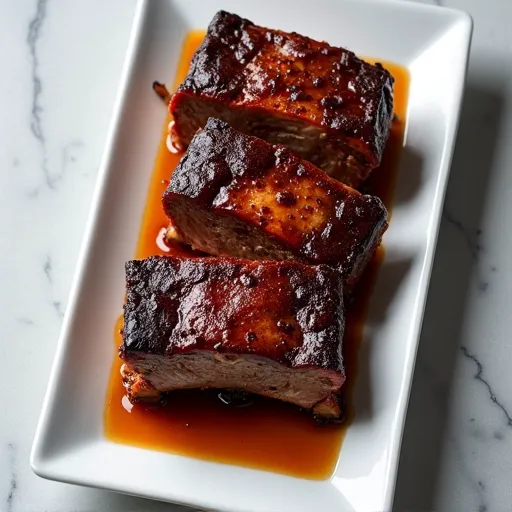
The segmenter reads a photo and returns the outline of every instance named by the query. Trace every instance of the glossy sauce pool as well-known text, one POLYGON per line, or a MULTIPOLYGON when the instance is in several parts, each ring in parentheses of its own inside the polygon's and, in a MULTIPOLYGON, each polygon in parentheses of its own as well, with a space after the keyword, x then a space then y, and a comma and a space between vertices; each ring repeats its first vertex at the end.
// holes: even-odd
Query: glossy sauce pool
MULTIPOLYGON (((343 348, 347 377, 344 388, 346 407, 346 420, 343 424, 319 426, 309 415, 293 406, 268 399, 256 398, 252 405, 245 407, 227 406, 218 399, 216 391, 187 391, 170 393, 166 406, 149 406, 142 403, 131 404, 125 396, 120 374, 121 361, 116 355, 112 368, 105 412, 104 424, 106 437, 115 442, 179 454, 207 460, 256 468, 311 479, 326 479, 334 472, 343 438, 355 414, 352 402, 352 393, 357 373, 357 355, 362 336, 369 301, 385 249, 380 248, 367 268, 356 289, 349 307, 343 348)), ((165 125, 149 189, 146 208, 142 222, 135 257, 139 259, 154 255, 194 255, 179 245, 168 247, 161 241, 168 221, 161 207, 161 198, 172 172, 182 155, 169 153, 166 145, 168 118, 165 125)), ((396 168, 403 142, 409 80, 407 70, 392 63, 382 63, 395 76, 395 120, 381 167, 373 172, 365 187, 365 192, 378 195, 391 211, 396 168)), ((191 57, 204 36, 204 31, 193 31, 186 37, 175 81, 176 87, 186 75, 191 57)), ((115 326, 115 342, 116 350, 121 343, 122 319, 115 326)))

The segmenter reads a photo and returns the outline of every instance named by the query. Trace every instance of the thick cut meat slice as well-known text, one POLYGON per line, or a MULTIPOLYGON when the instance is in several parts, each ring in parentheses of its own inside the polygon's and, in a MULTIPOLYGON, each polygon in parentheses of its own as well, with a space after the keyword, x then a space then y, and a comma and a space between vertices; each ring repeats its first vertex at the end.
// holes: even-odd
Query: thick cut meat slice
POLYGON ((260 137, 274 144, 280 143, 286 145, 337 179, 356 188, 379 163, 389 135, 393 113, 393 76, 379 64, 371 65, 357 58, 352 52, 295 34, 260 27, 238 16, 221 11, 211 21, 205 38, 193 59, 188 75, 172 98, 169 108, 175 119, 171 134, 178 146, 188 145, 198 128, 203 127, 209 117, 217 117, 246 133, 260 137))
POLYGON ((134 398, 154 400, 157 394, 179 389, 200 388, 239 389, 296 404, 323 417, 340 417, 339 391, 345 379, 341 349, 344 327, 344 313, 341 274, 328 266, 313 267, 297 262, 271 261, 254 261, 226 258, 201 258, 151 257, 145 260, 130 261, 126 265, 127 298, 124 314, 123 344, 118 352, 124 361, 123 372, 125 386, 134 398))
POLYGON ((312 264, 327 264, 342 271, 346 292, 350 291, 377 247, 387 226, 387 212, 380 199, 360 193, 329 177, 311 163, 301 159, 284 146, 273 146, 260 139, 243 134, 220 120, 210 119, 204 128, 195 136, 182 160, 172 175, 170 183, 163 197, 164 208, 182 239, 197 249, 213 255, 227 255, 252 259, 300 259, 312 264))

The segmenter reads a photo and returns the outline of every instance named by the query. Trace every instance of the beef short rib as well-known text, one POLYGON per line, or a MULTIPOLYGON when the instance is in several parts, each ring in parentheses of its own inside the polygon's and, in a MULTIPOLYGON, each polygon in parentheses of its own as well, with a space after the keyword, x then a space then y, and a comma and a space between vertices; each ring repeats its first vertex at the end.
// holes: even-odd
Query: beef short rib
POLYGON ((203 258, 151 257, 145 260, 130 261, 126 265, 127 298, 124 310, 123 343, 118 352, 125 363, 122 371, 125 385, 133 399, 154 400, 159 394, 179 389, 201 388, 238 389, 296 404, 322 417, 335 418, 340 417, 339 391, 345 379, 341 348, 344 329, 344 313, 341 274, 328 266, 311 266, 292 261, 252 261, 229 258, 203 258))
POLYGON ((188 75, 170 101, 170 111, 175 120, 171 134, 177 146, 187 146, 198 128, 203 127, 209 117, 218 117, 243 132, 260 137, 273 144, 282 143, 344 183, 356 188, 380 162, 388 138, 393 116, 393 76, 379 64, 371 65, 356 57, 354 53, 300 35, 260 27, 236 15, 221 11, 211 21, 205 39, 195 54, 188 75))
POLYGON ((345 293, 351 290, 377 247, 387 226, 387 212, 380 199, 357 192, 333 179, 309 162, 302 160, 286 147, 279 145, 273 146, 260 139, 243 134, 220 120, 210 119, 203 130, 198 132, 172 176, 163 198, 164 209, 182 240, 199 250, 214 255, 242 257, 250 259, 299 259, 312 264, 327 264, 341 271, 344 277, 345 293))

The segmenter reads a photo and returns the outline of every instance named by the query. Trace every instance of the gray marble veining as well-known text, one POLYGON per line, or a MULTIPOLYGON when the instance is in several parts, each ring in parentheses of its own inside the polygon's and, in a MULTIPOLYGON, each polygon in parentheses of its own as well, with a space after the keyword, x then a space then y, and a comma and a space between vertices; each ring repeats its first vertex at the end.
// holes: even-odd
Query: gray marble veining
POLYGON ((34 16, 30 21, 26 40, 28 45, 31 59, 32 94, 31 115, 31 121, 30 125, 32 133, 39 142, 41 147, 42 155, 41 168, 44 174, 47 185, 52 189, 54 185, 48 167, 47 157, 46 138, 43 130, 42 117, 41 115, 43 110, 41 105, 42 83, 39 73, 40 62, 38 56, 38 43, 42 35, 42 30, 46 15, 47 5, 47 0, 37 0, 36 11, 34 16))
MULTIPOLYGON (((484 249, 481 241, 482 235, 482 229, 470 230, 463 225, 462 222, 453 217, 445 207, 443 214, 443 220, 456 229, 464 241, 473 261, 474 267, 474 276, 478 290, 484 293, 489 287, 489 277, 482 267, 481 262, 481 256, 484 249)), ((495 266, 490 269, 494 268, 493 272, 497 271, 495 266)))
POLYGON ((499 401, 490 384, 487 379, 483 377, 484 370, 483 366, 477 358, 476 356, 469 352, 467 348, 461 345, 460 349, 464 356, 469 360, 473 362, 476 366, 476 372, 473 378, 478 381, 483 385, 484 385, 488 392, 489 398, 503 413, 506 424, 508 427, 512 427, 512 418, 507 410, 503 404, 499 401))
POLYGON ((13 443, 8 443, 9 471, 9 484, 6 502, 7 508, 7 512, 12 512, 16 496, 17 490, 17 477, 15 469, 15 461, 16 453, 15 448, 13 443))
POLYGON ((480 244, 476 240, 477 236, 481 235, 481 230, 477 230, 474 234, 469 232, 467 228, 463 225, 461 221, 453 217, 453 215, 445 208, 443 212, 443 219, 458 230, 461 236, 462 236, 473 259, 476 262, 478 259, 479 254, 482 248, 480 244))
POLYGON ((51 256, 47 255, 44 263, 43 270, 46 277, 49 283, 52 284, 52 263, 51 256))

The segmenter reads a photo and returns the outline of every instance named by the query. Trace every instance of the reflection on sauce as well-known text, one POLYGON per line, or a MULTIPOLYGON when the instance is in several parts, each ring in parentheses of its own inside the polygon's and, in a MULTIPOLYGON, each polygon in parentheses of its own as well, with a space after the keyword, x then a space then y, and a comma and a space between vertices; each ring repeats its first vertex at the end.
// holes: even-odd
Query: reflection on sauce
MULTIPOLYGON (((166 406, 152 406, 141 403, 131 404, 125 396, 119 371, 122 362, 115 356, 112 369, 105 413, 105 435, 112 441, 204 459, 273 471, 299 477, 314 479, 327 479, 334 470, 341 444, 347 429, 354 417, 352 393, 357 373, 357 354, 362 335, 369 301, 384 253, 381 247, 374 256, 357 287, 349 307, 343 348, 348 380, 344 386, 347 421, 341 425, 318 426, 310 416, 292 405, 257 397, 249 407, 234 407, 223 404, 213 391, 182 391, 171 393, 166 406)), ((168 184, 170 171, 176 167, 181 155, 170 153, 166 146, 168 124, 172 120, 166 119, 152 178, 135 257, 144 258, 153 255, 194 255, 183 247, 164 243, 163 237, 168 221, 161 207, 161 197, 168 184)), ((397 115, 383 159, 381 167, 373 172, 364 192, 379 195, 390 211, 395 180, 395 171, 403 142, 408 88, 408 74, 406 70, 391 63, 383 63, 395 78, 395 111, 397 115)), ((203 30, 187 35, 176 79, 176 85, 182 81, 187 72, 190 59, 204 36, 203 30)), ((115 328, 115 347, 122 343, 120 318, 115 328)))

